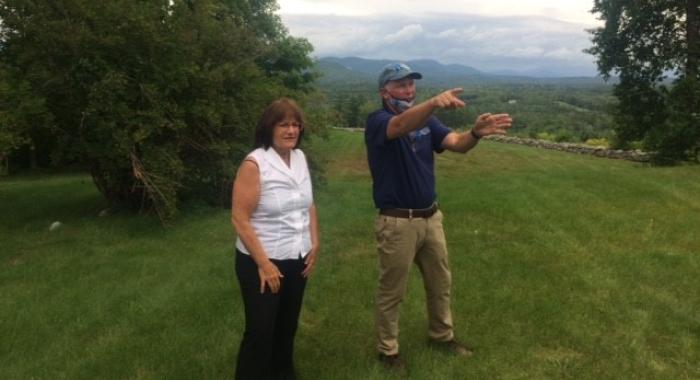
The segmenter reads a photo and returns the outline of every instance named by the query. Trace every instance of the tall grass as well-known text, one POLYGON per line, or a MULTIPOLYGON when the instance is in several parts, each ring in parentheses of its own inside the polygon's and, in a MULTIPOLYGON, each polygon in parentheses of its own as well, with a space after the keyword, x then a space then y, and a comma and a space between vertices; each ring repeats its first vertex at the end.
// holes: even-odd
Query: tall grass
MULTIPOLYGON (((466 155, 439 154, 437 167, 439 200, 444 213, 453 278, 453 313, 458 336, 476 347, 476 356, 465 360, 448 356, 427 346, 425 300, 418 270, 412 272, 408 294, 401 310, 401 349, 414 379, 561 379, 669 379, 700 378, 700 169, 696 166, 657 169, 638 164, 488 142, 466 155)), ((233 271, 233 235, 227 211, 195 208, 185 212, 171 228, 161 229, 156 219, 121 213, 97 217, 106 205, 85 176, 9 178, 0 183, 0 379, 182 378, 231 378, 243 323, 242 306, 233 271), (49 233, 49 224, 59 219, 64 226, 49 233)), ((373 330, 373 303, 378 271, 372 226, 375 213, 361 133, 334 131, 328 141, 320 142, 318 152, 327 159, 327 180, 315 193, 321 224, 322 251, 319 266, 308 286, 297 339, 296 360, 301 377, 311 379, 375 379, 392 378, 376 363, 373 330)))

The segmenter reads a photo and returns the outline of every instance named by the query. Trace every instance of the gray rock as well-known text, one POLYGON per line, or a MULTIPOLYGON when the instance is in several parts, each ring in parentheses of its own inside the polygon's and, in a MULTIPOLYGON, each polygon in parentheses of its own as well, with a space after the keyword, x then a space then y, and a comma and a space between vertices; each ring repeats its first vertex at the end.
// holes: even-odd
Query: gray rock
POLYGON ((49 227, 49 231, 52 232, 57 230, 62 227, 62 223, 59 221, 54 221, 49 227))

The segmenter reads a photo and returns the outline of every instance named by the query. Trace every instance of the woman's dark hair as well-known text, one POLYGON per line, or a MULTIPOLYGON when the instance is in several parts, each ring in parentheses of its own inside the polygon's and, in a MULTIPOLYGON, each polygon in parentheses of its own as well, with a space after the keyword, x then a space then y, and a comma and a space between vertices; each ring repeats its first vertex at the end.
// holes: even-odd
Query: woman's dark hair
POLYGON ((302 110, 292 99, 286 98, 281 98, 272 102, 264 111, 258 123, 255 134, 255 139, 254 148, 262 147, 266 149, 272 147, 273 133, 276 124, 288 117, 294 118, 301 126, 298 139, 294 148, 298 147, 303 136, 304 128, 304 116, 302 110))

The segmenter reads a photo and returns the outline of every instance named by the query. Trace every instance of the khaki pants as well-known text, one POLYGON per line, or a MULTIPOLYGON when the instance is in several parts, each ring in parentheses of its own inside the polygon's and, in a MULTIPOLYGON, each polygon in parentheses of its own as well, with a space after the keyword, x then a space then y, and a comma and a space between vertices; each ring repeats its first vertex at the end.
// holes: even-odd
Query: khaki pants
POLYGON ((433 216, 427 219, 421 218, 401 218, 378 215, 375 221, 375 229, 380 265, 379 285, 376 302, 376 324, 378 343, 378 351, 386 355, 398 354, 399 314, 399 307, 406 291, 410 269, 413 262, 417 264, 422 275, 426 294, 429 324, 428 328, 429 338, 438 341, 447 341, 454 338, 450 302, 451 273, 449 269, 446 243, 442 225, 443 214, 438 210, 433 216))

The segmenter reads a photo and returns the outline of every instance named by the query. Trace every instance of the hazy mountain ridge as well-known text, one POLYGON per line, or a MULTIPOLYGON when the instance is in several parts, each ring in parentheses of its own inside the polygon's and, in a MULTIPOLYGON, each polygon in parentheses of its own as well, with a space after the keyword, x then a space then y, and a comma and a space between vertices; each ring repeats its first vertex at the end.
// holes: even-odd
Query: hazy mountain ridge
MULTIPOLYGON (((532 84, 589 85, 601 85, 606 83, 599 77, 545 77, 518 75, 514 72, 487 73, 466 65, 454 64, 443 64, 434 60, 421 59, 417 60, 403 61, 416 71, 421 72, 424 76, 423 80, 425 84, 442 86, 457 83, 463 83, 486 84, 491 83, 532 84)), ((319 80, 321 84, 374 82, 382 68, 387 64, 396 62, 396 60, 381 59, 377 60, 354 57, 326 57, 316 60, 316 68, 322 75, 319 80)))

